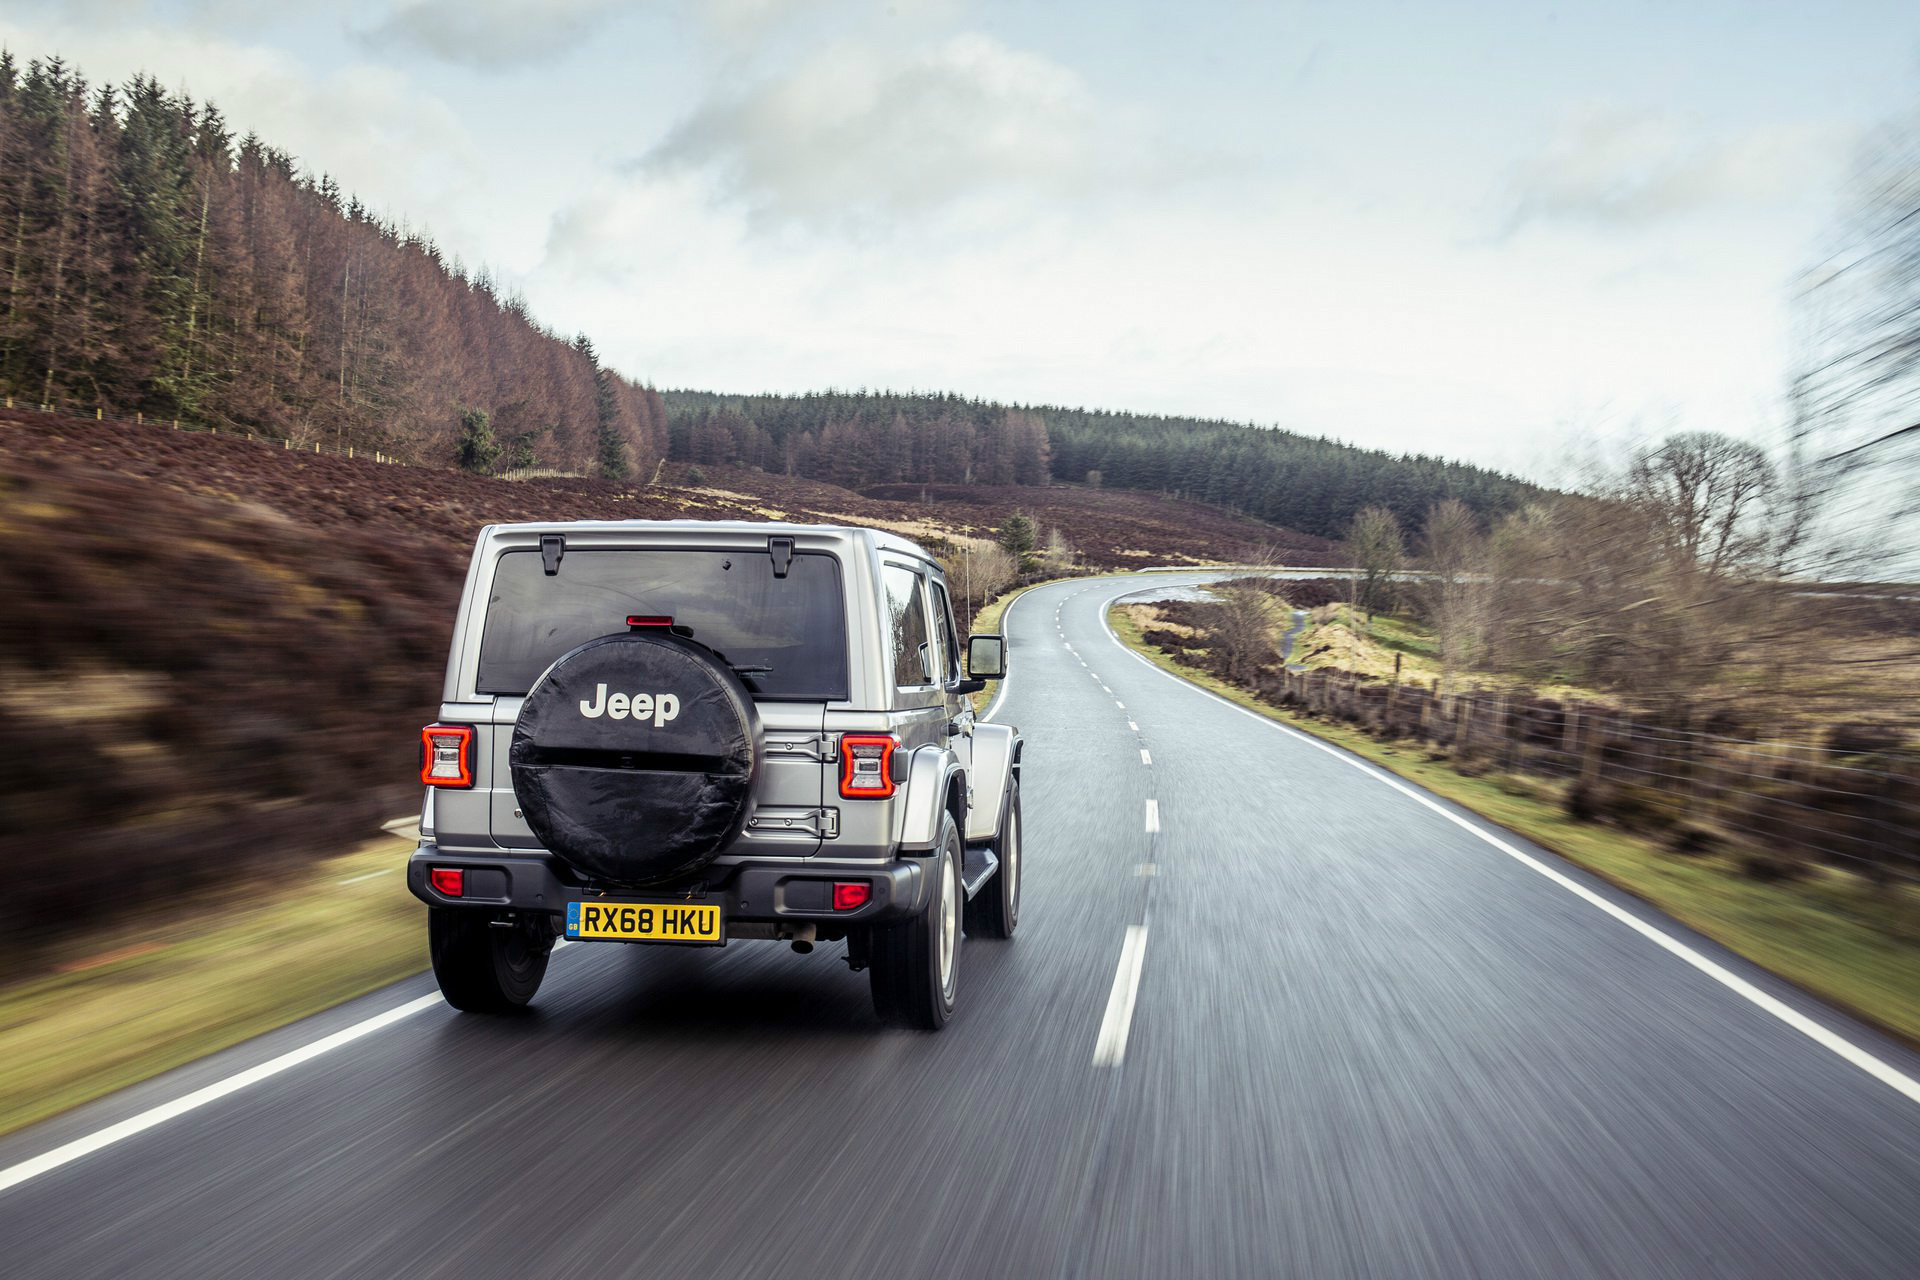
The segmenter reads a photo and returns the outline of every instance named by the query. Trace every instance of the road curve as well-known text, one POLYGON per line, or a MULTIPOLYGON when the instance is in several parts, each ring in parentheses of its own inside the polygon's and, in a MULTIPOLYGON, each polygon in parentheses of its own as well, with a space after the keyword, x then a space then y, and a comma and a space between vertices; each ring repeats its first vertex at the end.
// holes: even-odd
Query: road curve
POLYGON ((880 1029, 838 945, 804 956, 753 942, 710 953, 584 945, 558 952, 534 1014, 504 1021, 464 1017, 428 1000, 430 980, 412 980, 0 1141, 0 1231, 6 1276, 950 1275, 955 1276, 1894 1276, 1920 1259, 1920 1104, 1898 1085, 1920 1077, 1917 1058, 1534 848, 1383 780, 1345 757, 1207 697, 1124 652, 1103 625, 1107 603, 1143 582, 1102 578, 1039 587, 1009 611, 1014 671, 996 715, 1026 731, 1027 896, 1016 940, 966 944, 961 1014, 940 1036, 880 1029))

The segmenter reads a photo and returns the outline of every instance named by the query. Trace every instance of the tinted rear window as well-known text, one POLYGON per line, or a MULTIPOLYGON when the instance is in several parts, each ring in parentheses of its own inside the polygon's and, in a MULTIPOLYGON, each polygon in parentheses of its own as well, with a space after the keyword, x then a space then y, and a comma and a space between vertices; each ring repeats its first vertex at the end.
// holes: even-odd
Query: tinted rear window
POLYGON ((524 695, 552 661, 588 639, 625 631, 629 615, 670 615, 677 626, 690 627, 693 639, 721 653, 756 695, 767 699, 845 700, 848 686, 845 615, 838 560, 824 553, 796 553, 786 579, 775 579, 769 554, 749 551, 567 549, 556 576, 545 575, 540 554, 533 550, 503 552, 493 575, 475 687, 482 694, 524 695))

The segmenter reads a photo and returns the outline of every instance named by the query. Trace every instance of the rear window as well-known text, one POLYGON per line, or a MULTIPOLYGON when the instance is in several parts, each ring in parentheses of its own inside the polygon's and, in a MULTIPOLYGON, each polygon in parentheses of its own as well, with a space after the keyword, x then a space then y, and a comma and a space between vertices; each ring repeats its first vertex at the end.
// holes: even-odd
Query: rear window
POLYGON ((524 695, 551 662, 588 639, 625 631, 629 615, 669 615, 698 642, 720 652, 758 698, 844 701, 848 687, 844 603, 837 558, 823 553, 796 553, 785 579, 774 578, 770 555, 755 551, 567 549, 555 576, 547 576, 537 550, 508 551, 498 559, 488 603, 475 686, 481 694, 524 695))

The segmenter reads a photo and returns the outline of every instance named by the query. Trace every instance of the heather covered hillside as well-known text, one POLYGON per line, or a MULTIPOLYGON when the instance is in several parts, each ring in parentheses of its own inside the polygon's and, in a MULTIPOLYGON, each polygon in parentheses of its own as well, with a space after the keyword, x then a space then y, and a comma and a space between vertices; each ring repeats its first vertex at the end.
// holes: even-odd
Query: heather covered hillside
POLYGON ((951 558, 975 549, 973 589, 984 591, 998 527, 1022 513, 1061 568, 1235 560, 1276 548, 1293 563, 1325 563, 1332 545, 1220 510, 1138 494, 1016 487, 866 497, 823 483, 725 467, 694 476, 671 464, 658 484, 572 477, 504 479, 279 449, 240 438, 0 410, 0 534, 14 550, 0 564, 0 755, 13 773, 0 795, 0 861, 16 873, 17 892, 0 905, 0 936, 71 927, 129 900, 165 901, 218 872, 337 852, 418 800, 412 778, 417 727, 434 717, 454 612, 474 535, 485 522, 595 518, 790 519, 879 525, 912 535, 951 558))

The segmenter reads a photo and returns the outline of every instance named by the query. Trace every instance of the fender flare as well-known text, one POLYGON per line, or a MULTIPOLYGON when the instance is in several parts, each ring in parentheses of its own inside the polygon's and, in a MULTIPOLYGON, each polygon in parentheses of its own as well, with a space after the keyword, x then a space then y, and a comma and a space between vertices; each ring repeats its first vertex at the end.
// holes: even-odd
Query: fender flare
POLYGON ((948 788, 957 775, 965 798, 966 776, 953 752, 942 746, 923 746, 912 752, 907 768, 897 845, 904 852, 920 852, 933 849, 938 842, 948 788))
POLYGON ((997 841, 1000 835, 999 826, 1010 779, 1018 776, 1023 740, 1016 727, 992 723, 975 723, 972 737, 972 793, 964 837, 968 842, 997 841))

